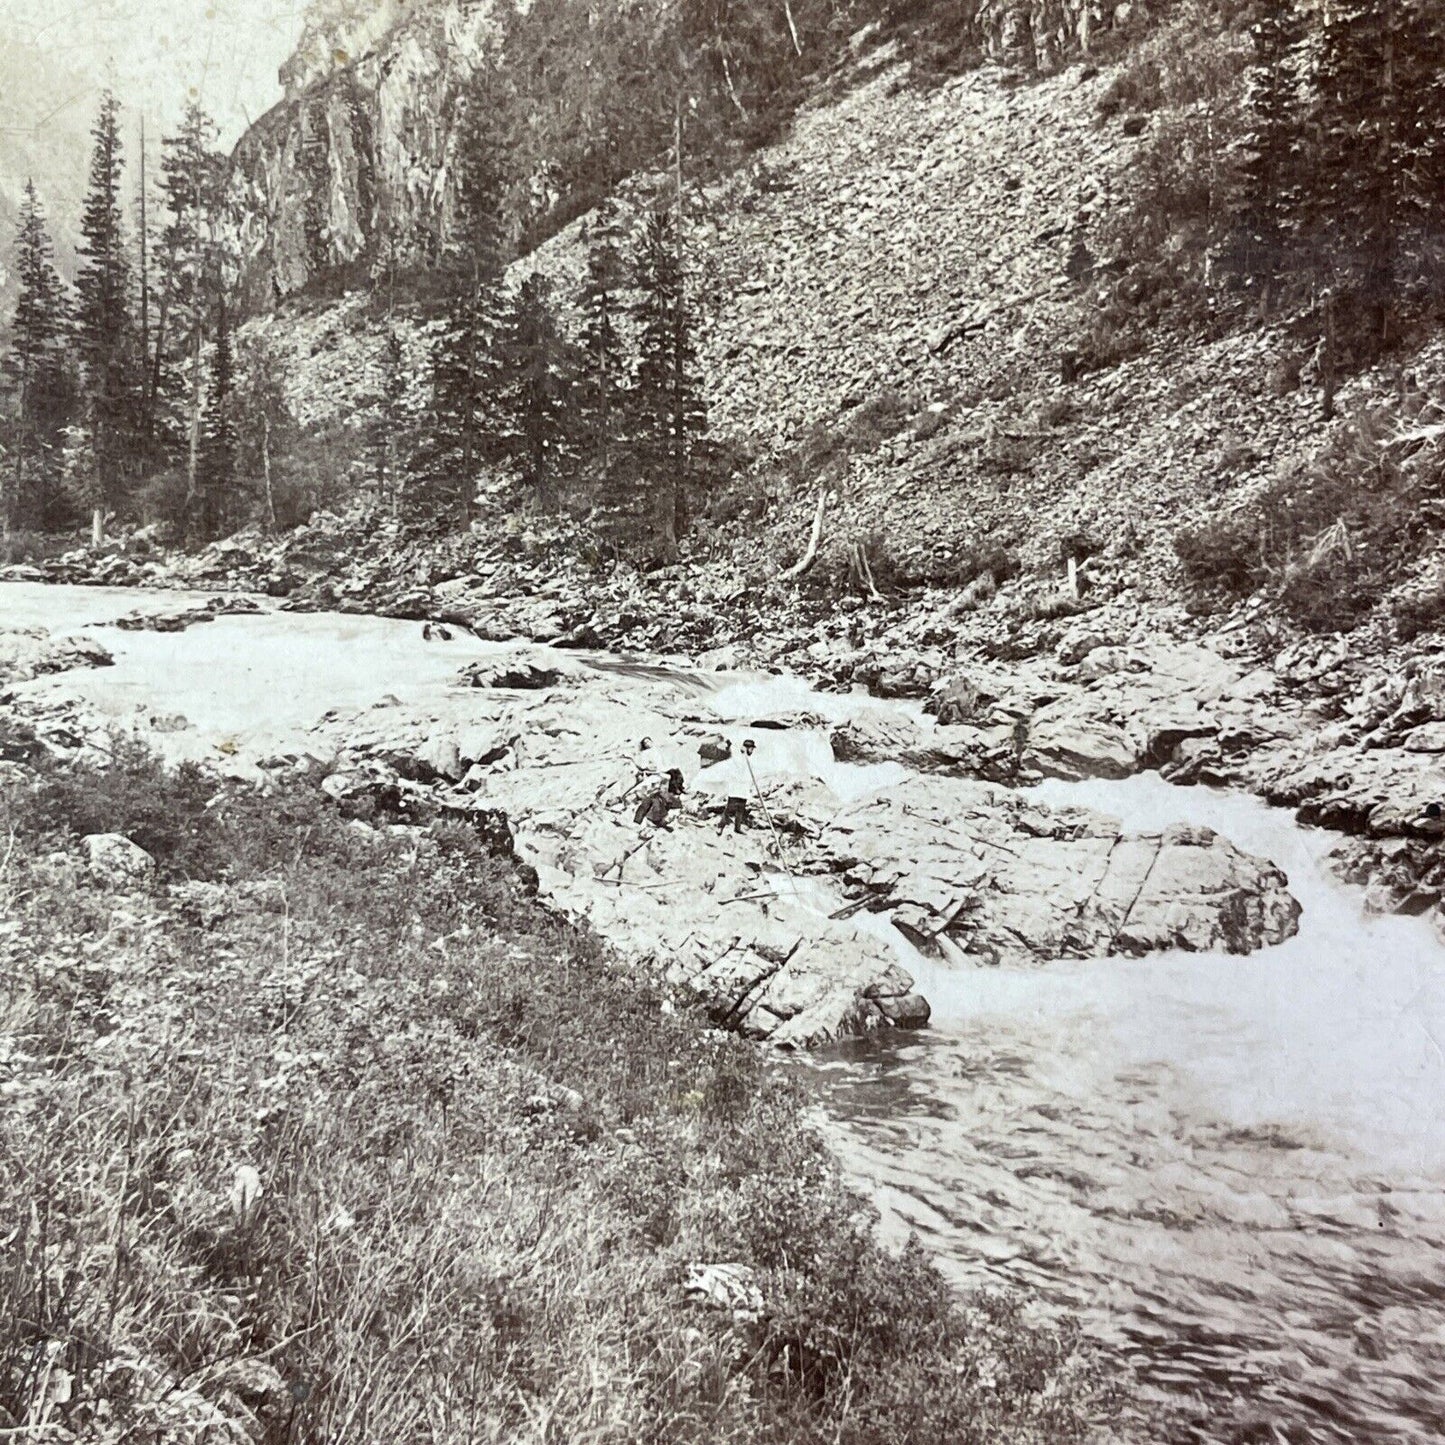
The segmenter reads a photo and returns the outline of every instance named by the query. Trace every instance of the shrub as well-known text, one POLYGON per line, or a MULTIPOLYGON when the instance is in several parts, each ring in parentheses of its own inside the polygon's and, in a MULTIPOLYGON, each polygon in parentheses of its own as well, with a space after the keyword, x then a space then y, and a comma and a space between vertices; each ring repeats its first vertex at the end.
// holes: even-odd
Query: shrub
POLYGON ((1445 620, 1445 581, 1437 581, 1423 591, 1411 593, 1397 600, 1391 610, 1397 639, 1408 642, 1425 633, 1439 631, 1441 623, 1445 620))
MULTIPOLYGON (((1350 630, 1369 612, 1435 537, 1432 519, 1445 501, 1445 455, 1431 427, 1404 427, 1395 407, 1362 410, 1311 462, 1271 482, 1257 497, 1228 517, 1179 533, 1174 542, 1197 606, 1241 597, 1261 588, 1270 590, 1290 617, 1311 631, 1350 630)), ((1428 401, 1414 401, 1412 421, 1435 414, 1428 401)))

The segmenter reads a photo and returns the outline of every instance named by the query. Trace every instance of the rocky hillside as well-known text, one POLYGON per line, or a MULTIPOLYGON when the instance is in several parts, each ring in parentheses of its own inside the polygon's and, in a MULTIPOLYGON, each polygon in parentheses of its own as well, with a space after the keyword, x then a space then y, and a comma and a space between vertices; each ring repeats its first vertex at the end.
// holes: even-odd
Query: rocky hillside
MULTIPOLYGON (((824 556, 853 541, 868 544, 876 566, 918 580, 967 581, 981 555, 1002 558, 998 581, 1021 565, 1024 576, 972 618, 969 629, 998 643, 1024 608, 1055 605, 1070 550, 1087 561, 1092 593, 1177 601, 1182 583, 1172 544, 1181 525, 1228 514, 1279 475, 1318 453, 1363 409, 1399 390, 1399 364, 1345 382, 1335 424, 1322 423, 1310 345, 1281 324, 1218 325, 1187 331, 1143 322, 1147 307, 1117 275, 1107 248, 1130 204, 1138 152, 1158 118, 1107 115, 1119 70, 1077 61, 1048 76, 1016 64, 992 64, 928 85, 895 45, 861 46, 846 74, 799 113, 786 136, 705 194, 688 245, 712 304, 703 357, 714 429, 748 463, 745 512, 768 526, 719 524, 719 539, 747 565, 773 575, 802 551, 819 492, 828 491, 824 556)), ((389 66, 381 101, 400 129, 366 129, 374 148, 331 151, 333 213, 324 230, 337 255, 363 255, 367 234, 344 155, 386 157, 380 176, 393 177, 444 136, 409 132, 403 117, 431 116, 438 71, 413 20, 387 50, 315 91, 304 105, 342 107, 341 90, 389 66)), ((341 305, 267 323, 293 355, 299 406, 313 423, 365 414, 381 345, 362 290, 341 305)), ((254 222, 276 262, 270 282, 281 291, 304 276, 297 208, 279 228, 264 230, 261 207, 254 222)), ((443 169, 431 160, 369 192, 421 211, 438 204, 443 169)), ((575 279, 583 261, 576 224, 517 264, 575 279)), ((242 151, 281 157, 296 140, 280 113, 242 151)), ((1428 347, 1408 369, 1424 395, 1438 379, 1440 355, 1428 347)), ((999 52, 1017 54, 1016 33, 996 31, 999 52)), ((275 185, 300 185, 278 159, 275 185)))
MULTIPOLYGON (((498 54, 502 24, 495 6, 475 0, 329 0, 313 5, 302 42, 281 73, 287 98, 245 136, 234 154, 234 202, 240 220, 244 296, 253 311, 338 278, 358 283, 394 261, 415 261, 435 245, 451 194, 458 102, 472 78, 492 67, 506 75, 510 57, 498 54)), ((931 24, 966 37, 979 54, 1016 65, 1024 75, 1051 69, 1099 44, 1100 37, 1138 28, 1150 5, 1099 5, 1093 0, 980 0, 971 21, 923 6, 910 13, 911 34, 926 35, 931 24)), ((851 57, 893 23, 888 6, 865 2, 828 14, 832 27, 845 12, 860 28, 847 46, 834 35, 818 36, 815 83, 834 71, 833 53, 851 57)), ((574 211, 558 156, 532 156, 521 182, 545 211, 574 211)), ((598 30, 637 23, 641 44, 662 34, 673 6, 659 4, 634 23, 625 11, 595 19, 598 30)), ((566 108, 572 102, 525 93, 522 106, 566 108)), ((511 35, 529 36, 527 11, 511 35)), ((533 80, 513 75, 509 82, 524 90, 533 80)), ((573 60, 564 54, 553 61, 567 67, 573 60)))

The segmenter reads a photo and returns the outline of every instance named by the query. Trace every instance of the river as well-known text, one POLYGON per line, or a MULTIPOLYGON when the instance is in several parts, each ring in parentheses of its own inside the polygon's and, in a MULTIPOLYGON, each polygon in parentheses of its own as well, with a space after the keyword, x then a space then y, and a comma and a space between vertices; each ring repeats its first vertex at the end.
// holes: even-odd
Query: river
MULTIPOLYGON (((1321 861, 1331 841, 1248 797, 1173 787, 1150 775, 1121 783, 1044 784, 1042 799, 1096 807, 1142 829, 1180 821, 1204 823, 1284 868, 1304 909, 1299 937, 1251 958, 1187 955, 1058 963, 1045 968, 945 968, 919 956, 888 924, 876 921, 935 1008, 931 1030, 835 1047, 801 1066, 846 1169, 879 1202, 887 1232, 918 1231, 961 1284, 1014 1287, 1080 1316, 1091 1333, 1126 1355, 1146 1390, 1191 1416, 1170 1438, 1229 1441, 1434 1441, 1445 1435, 1445 952, 1422 919, 1365 917, 1359 891, 1335 883, 1321 861)), ((444 692, 461 662, 499 648, 460 636, 442 648, 419 645, 417 625, 380 619, 275 612, 224 618, 174 635, 97 629, 118 665, 30 685, 69 692, 119 719, 180 712, 193 723, 172 745, 213 756, 285 745, 329 709, 444 692)), ((183 595, 0 584, 0 624, 72 629, 186 601, 183 595)), ((813 693, 797 679, 693 674, 676 678, 723 722, 808 710, 835 717, 857 701, 813 693)), ((823 732, 794 729, 767 739, 770 767, 811 773, 845 796, 886 785, 904 774, 894 763, 867 769, 835 765, 823 732)))

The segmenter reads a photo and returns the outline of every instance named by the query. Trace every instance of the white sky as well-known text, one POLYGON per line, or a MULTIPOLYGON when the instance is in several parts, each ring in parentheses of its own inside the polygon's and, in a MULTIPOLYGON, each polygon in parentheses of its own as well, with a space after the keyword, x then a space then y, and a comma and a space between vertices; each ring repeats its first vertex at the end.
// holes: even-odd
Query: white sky
POLYGON ((65 68, 93 79, 95 88, 74 98, 56 97, 56 105, 79 107, 88 123, 99 88, 109 83, 125 105, 132 123, 138 108, 144 108, 153 135, 173 126, 193 89, 221 126, 223 143, 231 145, 246 126, 282 97, 276 72, 299 38, 306 0, 0 0, 0 44, 7 33, 40 49, 65 68))

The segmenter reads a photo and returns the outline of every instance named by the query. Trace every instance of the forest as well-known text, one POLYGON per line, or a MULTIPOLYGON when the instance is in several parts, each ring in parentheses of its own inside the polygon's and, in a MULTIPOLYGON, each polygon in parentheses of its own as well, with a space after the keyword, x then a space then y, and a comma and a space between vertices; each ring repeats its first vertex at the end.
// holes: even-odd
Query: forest
MULTIPOLYGON (((685 3, 659 15, 626 11, 594 24, 573 0, 549 0, 506 18, 497 65, 480 67, 463 83, 443 223, 419 256, 375 248, 368 282, 390 325, 380 383, 341 446, 306 435, 289 403, 295 381, 280 350, 242 314, 231 167, 206 113, 193 103, 148 176, 145 144, 128 170, 120 103, 107 94, 97 113, 77 272, 71 285, 54 266, 40 177, 29 182, 11 257, 19 282, 0 395, 0 526, 7 538, 50 535, 156 523, 172 543, 198 547, 248 524, 284 530, 317 506, 316 472, 331 472, 331 490, 424 533, 474 525, 480 479, 505 479, 511 504, 589 516, 604 542, 652 561, 669 561, 729 474, 728 452, 711 437, 698 350, 706 319, 688 234, 693 188, 778 132, 807 91, 835 77, 861 12, 814 3, 685 3), (517 263, 538 239, 585 214, 586 278, 569 289, 517 263), (407 327, 424 335, 428 360, 419 369, 402 342, 407 327), (611 192, 627 176, 643 178, 624 205, 611 192)), ((1282 318, 1318 337, 1327 416, 1337 375, 1378 358, 1437 315, 1445 272, 1445 16, 1425 0, 1356 0, 1322 9, 1302 0, 1180 0, 1146 7, 1150 30, 1120 66, 1107 109, 1155 118, 1140 146, 1134 194, 1096 240, 1101 266, 1126 275, 1135 319, 1189 311, 1259 325, 1282 318)), ((952 19, 935 7, 892 8, 871 17, 877 36, 906 36, 916 82, 980 58, 970 40, 982 5, 952 19)))

